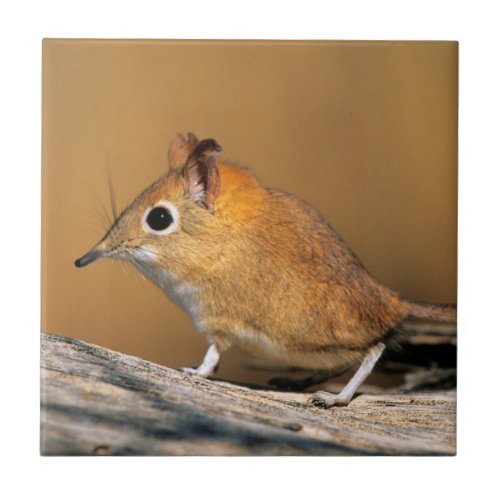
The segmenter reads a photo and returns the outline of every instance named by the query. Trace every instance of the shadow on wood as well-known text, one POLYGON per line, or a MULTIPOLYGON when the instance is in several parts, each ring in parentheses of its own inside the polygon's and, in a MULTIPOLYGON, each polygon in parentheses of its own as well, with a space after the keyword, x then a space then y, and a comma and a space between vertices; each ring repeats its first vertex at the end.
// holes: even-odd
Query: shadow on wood
POLYGON ((258 390, 225 382, 202 379, 137 358, 64 337, 42 334, 41 341, 41 455, 436 455, 451 455, 455 453, 455 424, 456 392, 452 390, 423 393, 360 395, 348 407, 322 410, 307 405, 307 394, 258 390))

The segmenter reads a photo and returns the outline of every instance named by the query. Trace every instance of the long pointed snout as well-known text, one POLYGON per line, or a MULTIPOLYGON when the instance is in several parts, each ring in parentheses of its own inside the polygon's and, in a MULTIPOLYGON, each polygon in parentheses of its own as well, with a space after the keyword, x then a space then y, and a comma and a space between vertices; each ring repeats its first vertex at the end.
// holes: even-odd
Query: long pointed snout
POLYGON ((98 250, 94 248, 81 257, 75 261, 75 266, 80 268, 85 266, 93 262, 97 259, 102 256, 102 253, 98 250))

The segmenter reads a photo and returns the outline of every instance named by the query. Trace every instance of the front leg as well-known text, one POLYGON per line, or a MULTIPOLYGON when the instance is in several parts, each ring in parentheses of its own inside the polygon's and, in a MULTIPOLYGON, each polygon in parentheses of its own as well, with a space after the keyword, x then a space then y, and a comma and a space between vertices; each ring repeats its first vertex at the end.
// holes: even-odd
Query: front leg
POLYGON ((202 363, 196 368, 192 368, 186 367, 180 368, 181 372, 195 374, 204 378, 208 377, 212 375, 216 369, 220 359, 221 353, 215 344, 210 344, 202 363))

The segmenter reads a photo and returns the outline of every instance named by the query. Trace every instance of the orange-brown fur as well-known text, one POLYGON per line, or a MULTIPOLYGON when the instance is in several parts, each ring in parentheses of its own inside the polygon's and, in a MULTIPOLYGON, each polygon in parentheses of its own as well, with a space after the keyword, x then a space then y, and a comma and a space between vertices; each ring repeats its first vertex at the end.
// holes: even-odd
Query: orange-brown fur
POLYGON ((146 248, 155 255, 148 265, 166 269, 178 279, 192 286, 202 306, 198 316, 194 320, 198 328, 222 351, 235 344, 255 353, 283 359, 298 367, 327 369, 342 362, 354 363, 360 360, 368 348, 380 340, 409 314, 411 305, 396 294, 375 281, 323 217, 310 205, 287 193, 262 187, 248 170, 222 161, 216 162, 221 184, 212 211, 207 210, 186 196, 186 181, 180 168, 185 163, 196 142, 191 135, 186 142, 179 134, 170 145, 169 156, 171 170, 142 193, 123 212, 108 233, 96 247, 104 255, 135 260, 137 248, 146 248), (180 215, 180 230, 163 237, 146 233, 141 226, 141 217, 145 209, 166 198, 176 206, 180 215))

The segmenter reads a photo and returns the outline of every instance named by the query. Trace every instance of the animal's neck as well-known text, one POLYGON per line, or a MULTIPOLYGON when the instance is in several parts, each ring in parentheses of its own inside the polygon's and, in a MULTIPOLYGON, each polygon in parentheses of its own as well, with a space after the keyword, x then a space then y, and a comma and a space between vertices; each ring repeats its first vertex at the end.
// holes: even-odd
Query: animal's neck
POLYGON ((202 313, 199 287, 178 277, 173 273, 163 268, 153 264, 140 261, 133 262, 137 270, 163 291, 168 298, 175 304, 187 313, 196 325, 199 321, 202 313))

